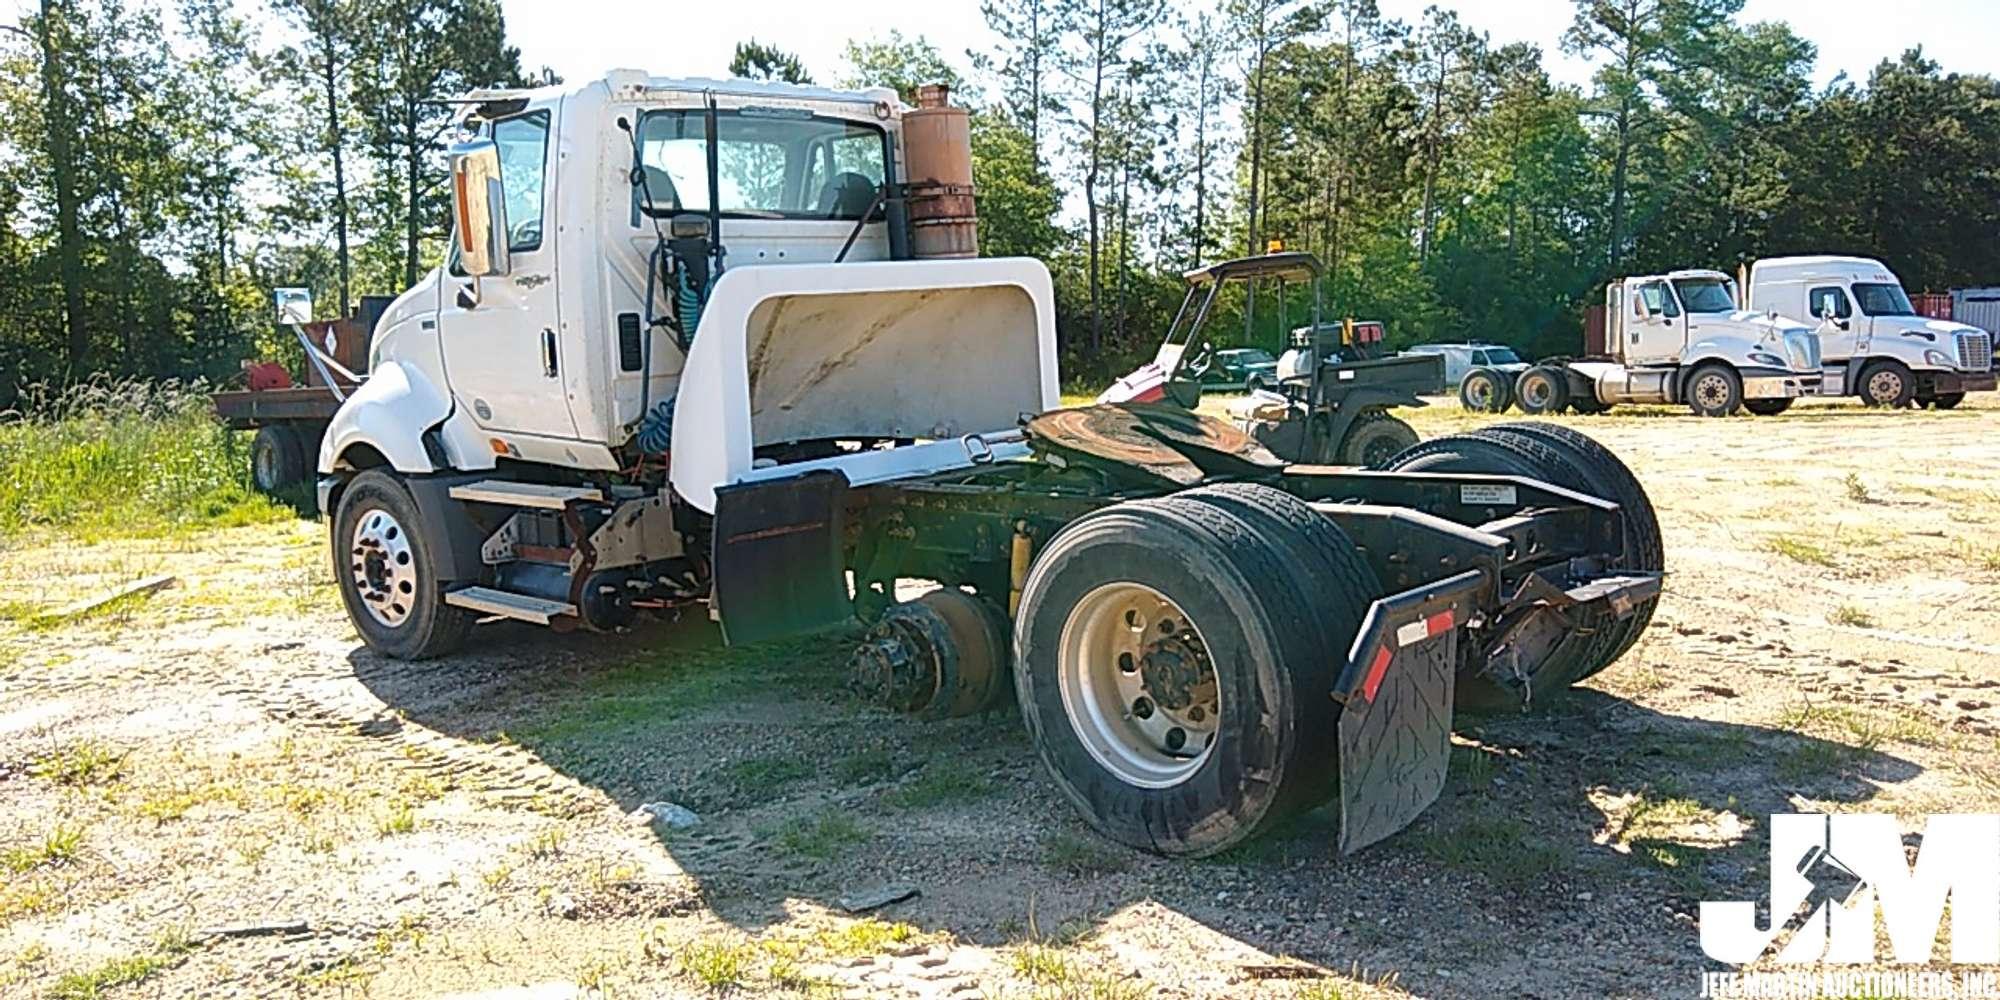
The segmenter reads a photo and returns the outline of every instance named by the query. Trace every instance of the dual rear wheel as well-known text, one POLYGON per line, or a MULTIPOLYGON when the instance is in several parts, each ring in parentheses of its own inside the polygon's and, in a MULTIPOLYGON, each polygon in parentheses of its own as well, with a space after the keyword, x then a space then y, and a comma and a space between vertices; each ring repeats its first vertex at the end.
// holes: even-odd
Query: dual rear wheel
POLYGON ((1015 625, 1016 691, 1028 731, 1059 787, 1098 832, 1123 843, 1171 855, 1204 855, 1224 850, 1335 792, 1337 704, 1327 694, 1380 584, 1340 528, 1295 497, 1263 486, 1238 484, 1119 504, 1078 520, 1052 538, 1028 575, 1015 625))

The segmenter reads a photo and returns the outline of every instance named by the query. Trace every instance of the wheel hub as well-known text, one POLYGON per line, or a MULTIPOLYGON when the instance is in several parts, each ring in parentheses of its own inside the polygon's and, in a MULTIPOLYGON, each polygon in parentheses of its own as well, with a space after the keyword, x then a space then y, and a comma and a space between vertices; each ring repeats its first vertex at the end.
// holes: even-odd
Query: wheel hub
POLYGON ((395 628, 407 620, 414 607, 417 594, 418 576, 415 561, 406 530, 389 511, 377 508, 364 511, 356 522, 350 546, 349 572, 354 587, 370 617, 386 627, 395 628))
POLYGON ((1485 408, 1490 402, 1493 395, 1493 387, 1483 378, 1474 380, 1467 385, 1467 395, 1476 408, 1485 408))
POLYGON ((1539 406, 1547 403, 1552 397, 1552 388, 1543 379, 1534 378, 1526 381, 1522 387, 1522 396, 1532 405, 1539 406))
POLYGON ((1871 376, 1868 385, 1869 393, 1876 402, 1883 404, 1893 403, 1900 395, 1902 390, 1901 380, 1894 372, 1882 371, 1871 376))
POLYGON ((1083 597, 1069 615, 1059 642, 1059 684, 1065 710, 1080 742, 1099 763, 1126 782, 1143 787, 1170 787, 1195 773, 1211 751, 1219 729, 1221 707, 1218 679, 1205 642, 1189 617, 1165 595, 1142 583, 1120 582, 1101 585, 1083 597))
POLYGON ((1726 403, 1728 392, 1727 381, 1717 375, 1708 375, 1697 382, 1696 394, 1699 401, 1709 408, 1718 407, 1726 403))

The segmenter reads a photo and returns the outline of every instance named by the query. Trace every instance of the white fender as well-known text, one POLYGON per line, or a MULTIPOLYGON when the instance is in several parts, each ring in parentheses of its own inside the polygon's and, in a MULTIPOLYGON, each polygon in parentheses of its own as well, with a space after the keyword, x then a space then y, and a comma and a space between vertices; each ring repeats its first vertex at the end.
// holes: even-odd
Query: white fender
POLYGON ((883 452, 864 453, 813 463, 813 467, 841 467, 854 483, 926 471, 937 460, 969 465, 968 450, 954 446, 960 436, 1012 430, 1019 415, 1059 406, 1052 285, 1046 266, 1030 258, 744 266, 728 271, 713 287, 680 379, 672 433, 671 483, 693 507, 713 513, 717 489, 749 477, 757 445, 830 437, 880 437, 955 442, 952 448, 894 450, 929 455, 924 462, 887 462, 896 472, 881 471, 883 452))
POLYGON ((364 444, 380 452, 399 473, 420 473, 436 471, 421 442, 422 433, 449 417, 452 409, 449 397, 437 389, 419 368, 405 361, 385 361, 351 394, 335 414, 323 436, 318 461, 318 472, 323 475, 333 473, 336 459, 353 445, 364 444))

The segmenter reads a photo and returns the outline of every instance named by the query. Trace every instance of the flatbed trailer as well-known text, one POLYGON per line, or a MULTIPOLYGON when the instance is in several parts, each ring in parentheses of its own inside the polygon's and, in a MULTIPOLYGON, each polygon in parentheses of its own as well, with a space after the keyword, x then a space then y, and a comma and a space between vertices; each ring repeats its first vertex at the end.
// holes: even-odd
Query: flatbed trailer
POLYGON ((392 300, 388 297, 364 296, 358 309, 349 319, 301 324, 297 332, 302 346, 309 352, 304 384, 296 384, 283 366, 271 361, 244 362, 246 388, 212 393, 209 401, 218 419, 234 430, 255 431, 251 448, 252 484, 270 496, 307 489, 314 476, 323 435, 347 392, 353 391, 366 371, 374 323, 392 300))

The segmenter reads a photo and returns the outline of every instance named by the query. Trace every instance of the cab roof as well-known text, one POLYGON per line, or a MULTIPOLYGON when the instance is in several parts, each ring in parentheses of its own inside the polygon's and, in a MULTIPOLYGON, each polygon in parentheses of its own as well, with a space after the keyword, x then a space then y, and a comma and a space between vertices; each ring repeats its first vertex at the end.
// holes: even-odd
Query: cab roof
POLYGON ((896 92, 887 86, 851 90, 742 79, 655 76, 641 70, 621 68, 611 70, 600 78, 533 88, 502 88, 474 90, 459 98, 457 102, 475 105, 516 100, 531 102, 578 92, 602 82, 614 96, 635 96, 640 93, 715 94, 719 97, 825 102, 867 105, 886 104, 891 111, 901 111, 903 106, 896 92))

